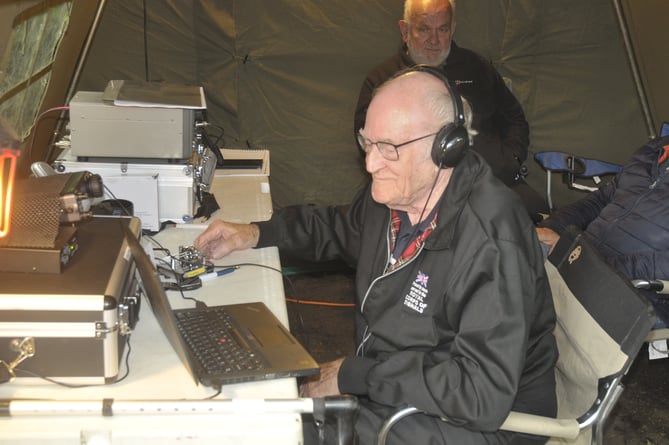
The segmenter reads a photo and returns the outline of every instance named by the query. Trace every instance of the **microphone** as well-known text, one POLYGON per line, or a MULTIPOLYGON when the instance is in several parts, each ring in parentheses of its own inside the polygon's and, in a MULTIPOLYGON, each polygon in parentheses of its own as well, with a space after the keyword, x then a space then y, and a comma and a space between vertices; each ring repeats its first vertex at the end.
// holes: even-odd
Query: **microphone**
POLYGON ((52 175, 57 174, 55 170, 46 162, 40 161, 39 162, 35 162, 31 164, 31 170, 32 174, 36 177, 43 177, 52 175))

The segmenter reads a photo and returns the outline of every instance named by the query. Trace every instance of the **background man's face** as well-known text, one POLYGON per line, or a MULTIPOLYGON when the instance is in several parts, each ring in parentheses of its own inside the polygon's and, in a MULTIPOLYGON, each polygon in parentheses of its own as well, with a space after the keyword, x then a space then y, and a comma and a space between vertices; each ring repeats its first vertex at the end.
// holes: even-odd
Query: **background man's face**
POLYGON ((444 62, 449 53, 452 38, 455 28, 455 23, 452 19, 451 9, 447 1, 445 6, 426 5, 425 10, 417 11, 412 17, 410 24, 401 20, 400 27, 403 39, 407 46, 409 55, 415 63, 436 66, 444 62))

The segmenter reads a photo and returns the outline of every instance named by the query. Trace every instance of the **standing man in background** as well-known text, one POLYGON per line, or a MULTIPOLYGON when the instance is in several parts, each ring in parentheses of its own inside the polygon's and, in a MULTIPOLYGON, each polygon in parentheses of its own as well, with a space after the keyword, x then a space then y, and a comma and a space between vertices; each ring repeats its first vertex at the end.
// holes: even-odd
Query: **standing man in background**
POLYGON ((460 47, 452 40, 456 28, 455 9, 455 0, 405 0, 404 18, 398 22, 404 44, 397 53, 370 71, 362 86, 354 118, 354 131, 356 136, 364 124, 366 114, 374 89, 402 69, 418 64, 424 64, 437 67, 455 84, 458 91, 470 104, 474 113, 472 125, 478 134, 473 148, 489 163, 494 173, 501 181, 519 194, 529 213, 533 218, 540 213, 549 213, 545 199, 525 182, 526 168, 523 163, 527 160, 529 141, 529 127, 521 106, 500 75, 490 63, 474 52, 460 47))

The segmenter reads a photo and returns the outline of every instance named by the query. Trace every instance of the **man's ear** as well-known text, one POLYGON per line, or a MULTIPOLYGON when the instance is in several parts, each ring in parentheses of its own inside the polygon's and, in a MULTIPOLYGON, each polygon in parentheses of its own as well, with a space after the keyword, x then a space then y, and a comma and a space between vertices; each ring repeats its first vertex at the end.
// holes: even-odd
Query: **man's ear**
POLYGON ((402 19, 398 21, 398 23, 403 42, 407 42, 408 39, 408 35, 409 25, 404 19, 402 19))

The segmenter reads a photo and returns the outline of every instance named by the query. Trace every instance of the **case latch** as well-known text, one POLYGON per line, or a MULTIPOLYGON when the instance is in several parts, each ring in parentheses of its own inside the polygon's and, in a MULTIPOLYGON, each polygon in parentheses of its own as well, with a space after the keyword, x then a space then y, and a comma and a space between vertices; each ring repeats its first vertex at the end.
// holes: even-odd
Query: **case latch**
POLYGON ((114 333, 118 330, 118 326, 115 325, 111 327, 108 327, 106 322, 100 321, 95 323, 95 337, 98 339, 106 339, 107 334, 114 333))

